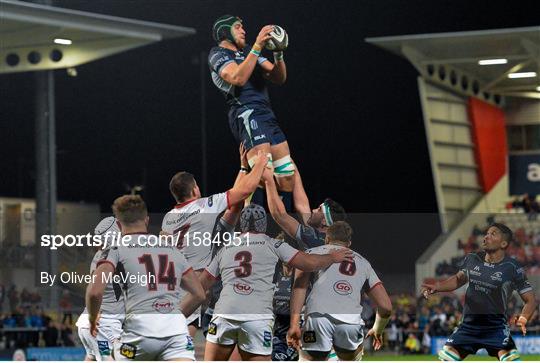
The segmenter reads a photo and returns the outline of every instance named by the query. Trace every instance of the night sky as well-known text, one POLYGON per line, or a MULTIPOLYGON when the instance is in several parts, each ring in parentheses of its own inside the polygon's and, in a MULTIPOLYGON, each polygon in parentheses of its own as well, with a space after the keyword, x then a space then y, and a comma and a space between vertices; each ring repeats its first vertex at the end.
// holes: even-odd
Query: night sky
MULTIPOLYGON (((200 178, 200 89, 198 55, 213 46, 210 29, 214 19, 226 13, 239 15, 244 21, 248 42, 252 42, 264 24, 278 24, 287 30, 291 44, 285 54, 289 78, 284 86, 270 88, 272 106, 291 146, 292 156, 299 165, 308 194, 314 206, 327 196, 339 201, 349 213, 380 213, 375 217, 365 217, 356 229, 355 247, 377 263, 384 263, 389 272, 413 271, 414 261, 438 233, 435 197, 416 81, 417 72, 407 61, 365 42, 367 37, 488 29, 538 25, 538 14, 533 11, 533 2, 454 1, 260 1, 56 0, 57 6, 118 16, 192 27, 198 31, 195 36, 167 41, 130 51, 78 67, 78 77, 69 77, 64 70, 55 71, 58 163, 58 198, 62 200, 98 202, 104 212, 109 212, 112 199, 125 192, 124 184, 145 183, 144 197, 152 213, 164 212, 175 203, 167 190, 169 179, 178 170, 188 170, 200 178), (394 257, 376 254, 385 245, 394 257), (421 218, 410 213, 426 213, 421 218)), ((0 75, 1 166, 0 196, 34 197, 34 79, 31 73, 0 75)), ((225 99, 212 84, 207 70, 206 79, 208 138, 208 185, 202 186, 209 193, 221 192, 231 187, 238 169, 237 147, 228 127, 225 99)))

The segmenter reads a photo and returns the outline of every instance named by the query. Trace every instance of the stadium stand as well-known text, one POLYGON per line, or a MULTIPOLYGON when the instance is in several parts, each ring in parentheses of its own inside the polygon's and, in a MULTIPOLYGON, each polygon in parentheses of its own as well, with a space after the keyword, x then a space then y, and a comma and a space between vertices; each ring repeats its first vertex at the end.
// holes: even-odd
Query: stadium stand
MULTIPOLYGON (((487 217, 484 229, 493 222, 498 222, 503 223, 513 230, 514 234, 514 240, 508 248, 508 254, 522 264, 526 269, 528 275, 536 275, 540 274, 540 223, 535 219, 531 219, 529 213, 524 213, 512 208, 513 213, 501 214, 487 217)), ((472 230, 469 236, 465 241, 460 239, 457 240, 458 249, 464 252, 460 255, 451 257, 438 263, 435 270, 435 277, 441 277, 448 276, 456 273, 460 262, 466 254, 478 251, 483 237, 482 229, 475 225, 472 230)))

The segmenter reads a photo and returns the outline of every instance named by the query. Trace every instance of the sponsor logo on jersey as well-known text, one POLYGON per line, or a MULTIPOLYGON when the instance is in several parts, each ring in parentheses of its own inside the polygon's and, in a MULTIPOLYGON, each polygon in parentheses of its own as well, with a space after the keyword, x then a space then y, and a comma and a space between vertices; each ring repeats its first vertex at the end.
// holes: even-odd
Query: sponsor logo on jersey
POLYGON ((174 309, 174 305, 170 300, 166 299, 158 299, 153 302, 152 306, 157 312, 164 313, 169 313, 174 309))
POLYGON ((315 331, 305 331, 303 334, 303 339, 304 343, 315 343, 316 341, 316 336, 315 331))
POLYGON ((333 287, 335 292, 341 295, 347 295, 351 294, 353 289, 349 282, 348 282, 344 280, 340 280, 335 283, 333 287))
POLYGON ((237 294, 245 295, 249 295, 253 292, 253 288, 249 285, 241 282, 238 282, 234 284, 233 289, 237 294))
POLYGON ((215 323, 211 322, 210 321, 208 328, 208 334, 212 335, 216 335, 217 333, 217 325, 215 323))
POLYGON ((473 270, 469 270, 469 274, 477 276, 481 276, 480 268, 479 266, 475 266, 473 270))
POLYGON ((267 138, 266 137, 265 134, 261 134, 263 135, 258 135, 254 137, 254 140, 257 141, 263 139, 267 138))
POLYGON ((258 128, 258 124, 256 120, 252 119, 251 121, 250 119, 250 125, 252 130, 256 130, 258 128))
POLYGON ((209 207, 212 207, 213 205, 213 196, 209 196, 211 197, 208 197, 208 199, 207 203, 209 207))
POLYGON ((129 359, 134 359, 136 355, 136 350, 137 350, 136 346, 127 343, 123 343, 120 348, 120 354, 125 357, 129 359))
POLYGON ((492 268, 496 266, 493 264, 487 263, 489 262, 484 262, 483 266, 484 265, 486 267, 490 267, 492 268))
POLYGON ((263 346, 266 347, 270 347, 271 345, 272 337, 272 333, 269 331, 264 331, 263 334, 263 346))
POLYGON ((281 245, 282 243, 283 245, 283 241, 276 241, 274 244, 274 248, 276 248, 276 249, 280 247, 281 245))
POLYGON ((101 355, 110 355, 109 341, 103 341, 99 340, 97 341, 98 345, 98 348, 101 355))
POLYGON ((499 272, 496 272, 491 275, 491 279, 495 281, 502 281, 502 272, 498 271, 499 272))

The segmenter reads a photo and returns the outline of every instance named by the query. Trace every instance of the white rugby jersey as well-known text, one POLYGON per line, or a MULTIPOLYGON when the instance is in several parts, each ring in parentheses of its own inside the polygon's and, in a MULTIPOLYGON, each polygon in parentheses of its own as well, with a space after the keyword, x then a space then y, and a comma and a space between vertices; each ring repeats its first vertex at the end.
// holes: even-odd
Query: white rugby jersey
MULTIPOLYGON (((344 261, 340 263, 334 263, 327 268, 313 273, 314 279, 312 282, 312 287, 306 301, 306 314, 320 313, 321 314, 328 314, 334 318, 345 323, 352 324, 364 324, 361 315, 362 311, 361 300, 362 291, 371 289, 381 282, 368 261, 359 254, 354 251, 354 262, 344 261)), ((335 249, 345 248, 337 245, 324 245, 306 251, 311 254, 326 254, 335 249)))
POLYGON ((159 338, 172 336, 187 333, 186 319, 179 309, 181 290, 179 286, 183 275, 191 269, 183 254, 174 246, 156 245, 157 236, 146 234, 133 234, 124 236, 123 242, 129 246, 115 246, 103 251, 102 258, 97 264, 108 263, 112 264, 126 282, 124 286, 126 297, 125 303, 126 309, 126 316, 124 324, 124 331, 143 336, 159 338), (130 240, 125 239, 129 236, 130 240))
MULTIPOLYGON (((124 297, 121 285, 116 283, 110 283, 106 285, 103 295, 100 311, 100 315, 99 326, 105 326, 108 324, 117 324, 117 321, 123 322, 125 315, 125 308, 124 297)), ((88 311, 86 307, 76 322, 76 327, 89 328, 90 324, 88 318, 88 311)), ((102 259, 103 250, 99 250, 95 254, 91 262, 90 269, 90 274, 92 274, 96 269, 97 262, 102 259)))
POLYGON ((273 280, 276 264, 280 260, 288 263, 300 252, 284 242, 276 240, 264 234, 247 233, 240 236, 240 241, 235 244, 239 246, 223 246, 206 269, 209 274, 216 278, 221 275, 223 288, 214 310, 215 315, 228 319, 240 321, 247 321, 274 318, 272 303, 275 286, 273 280))
POLYGON ((212 232, 216 224, 218 215, 229 207, 228 196, 229 192, 225 192, 179 204, 165 215, 162 225, 162 230, 167 233, 179 238, 178 243, 182 252, 188 261, 195 270, 203 269, 210 263, 211 257, 212 243, 203 243, 206 235, 211 242, 212 232))

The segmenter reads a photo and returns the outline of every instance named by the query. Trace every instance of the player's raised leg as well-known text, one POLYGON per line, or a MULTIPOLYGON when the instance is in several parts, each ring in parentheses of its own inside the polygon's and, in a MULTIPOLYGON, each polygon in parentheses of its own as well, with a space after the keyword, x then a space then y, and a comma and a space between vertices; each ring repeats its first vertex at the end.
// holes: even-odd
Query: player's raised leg
POLYGON ((278 190, 287 192, 292 193, 294 185, 294 180, 295 166, 290 155, 289 146, 287 140, 282 142, 271 146, 272 158, 273 160, 274 172, 278 185, 278 190))

